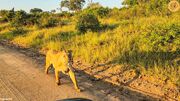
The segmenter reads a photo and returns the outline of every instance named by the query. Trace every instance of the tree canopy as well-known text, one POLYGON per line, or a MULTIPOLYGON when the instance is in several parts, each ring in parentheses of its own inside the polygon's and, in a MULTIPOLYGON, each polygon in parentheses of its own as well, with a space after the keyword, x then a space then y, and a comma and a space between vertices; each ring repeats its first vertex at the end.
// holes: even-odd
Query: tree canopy
POLYGON ((29 12, 34 14, 35 13, 39 13, 43 12, 43 10, 39 8, 34 8, 30 10, 31 11, 29 12))
POLYGON ((60 5, 62 9, 63 7, 67 8, 72 11, 80 11, 84 5, 85 1, 86 0, 62 0, 60 5))

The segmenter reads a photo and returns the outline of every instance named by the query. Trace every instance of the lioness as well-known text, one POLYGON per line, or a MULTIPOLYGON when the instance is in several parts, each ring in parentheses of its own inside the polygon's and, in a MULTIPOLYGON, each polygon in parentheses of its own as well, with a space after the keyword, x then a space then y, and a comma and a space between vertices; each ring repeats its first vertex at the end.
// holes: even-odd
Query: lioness
POLYGON ((68 53, 65 51, 57 51, 49 50, 46 55, 46 60, 45 73, 48 74, 48 70, 50 67, 54 67, 55 71, 55 76, 57 85, 60 85, 60 80, 59 73, 60 71, 64 73, 64 74, 68 74, 70 77, 74 85, 76 90, 80 92, 80 90, 77 84, 77 81, 74 73, 72 67, 72 52, 70 51, 68 51, 68 53))

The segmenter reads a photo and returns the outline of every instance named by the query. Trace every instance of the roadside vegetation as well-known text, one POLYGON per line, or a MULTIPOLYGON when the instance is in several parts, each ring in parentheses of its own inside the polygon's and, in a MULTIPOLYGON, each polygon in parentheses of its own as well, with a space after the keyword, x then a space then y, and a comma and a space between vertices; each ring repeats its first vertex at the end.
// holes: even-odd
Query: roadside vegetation
POLYGON ((85 1, 80 2, 80 6, 74 5, 69 6, 68 0, 64 1, 62 7, 66 7, 73 12, 66 12, 64 11, 60 13, 49 12, 45 12, 42 10, 37 8, 33 9, 28 13, 22 10, 18 11, 10 10, 1 10, 0 14, 3 18, 0 18, 0 40, 8 40, 14 43, 24 47, 33 48, 37 50, 42 51, 49 49, 59 50, 62 48, 68 50, 72 50, 74 58, 80 60, 84 64, 115 64, 127 66, 132 69, 136 71, 141 75, 149 75, 162 80, 166 82, 169 82, 177 87, 180 87, 180 17, 180 10, 177 12, 170 12, 167 7, 169 0, 151 0, 147 1, 139 0, 125 0, 123 4, 126 6, 119 8, 112 8, 112 9, 103 7, 98 3, 92 3, 86 8, 82 10, 82 6, 85 1))

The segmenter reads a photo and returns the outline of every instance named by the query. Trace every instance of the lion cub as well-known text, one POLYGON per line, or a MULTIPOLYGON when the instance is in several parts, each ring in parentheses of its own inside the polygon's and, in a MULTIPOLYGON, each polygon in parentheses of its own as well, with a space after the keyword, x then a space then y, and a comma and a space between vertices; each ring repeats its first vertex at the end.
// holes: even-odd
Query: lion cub
POLYGON ((55 69, 55 74, 56 82, 59 86, 60 84, 60 80, 59 73, 60 71, 64 73, 64 74, 68 74, 70 77, 74 85, 76 90, 80 92, 80 90, 77 84, 77 81, 75 75, 71 66, 72 66, 72 52, 70 51, 68 51, 68 53, 65 51, 57 51, 49 50, 46 55, 46 60, 45 73, 48 74, 48 70, 51 66, 52 67, 55 69))

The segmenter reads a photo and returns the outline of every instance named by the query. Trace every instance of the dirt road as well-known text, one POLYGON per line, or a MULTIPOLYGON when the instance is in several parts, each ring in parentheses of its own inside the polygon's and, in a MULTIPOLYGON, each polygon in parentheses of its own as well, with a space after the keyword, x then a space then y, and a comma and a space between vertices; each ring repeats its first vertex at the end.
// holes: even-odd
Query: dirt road
POLYGON ((73 85, 70 80, 67 76, 63 76, 62 79, 62 85, 58 86, 56 85, 53 72, 52 72, 48 75, 47 75, 43 72, 44 70, 43 65, 38 64, 38 63, 31 58, 15 50, 14 50, 0 46, 0 100, 13 101, 53 101, 60 100, 66 98, 86 98, 90 99, 94 101, 135 101, 142 100, 146 99, 151 100, 151 97, 149 97, 139 94, 126 94, 116 93, 117 97, 110 94, 110 93, 114 91, 108 92, 104 91, 106 90, 101 90, 97 88, 97 86, 102 87, 101 83, 94 83, 94 84, 89 81, 83 79, 88 79, 81 74, 77 74, 79 83, 80 81, 80 88, 85 90, 84 91, 79 93, 74 90, 73 85), (96 84, 98 85, 93 85, 96 84))

